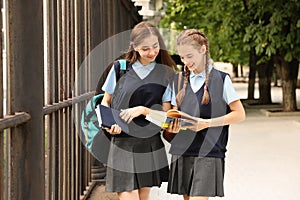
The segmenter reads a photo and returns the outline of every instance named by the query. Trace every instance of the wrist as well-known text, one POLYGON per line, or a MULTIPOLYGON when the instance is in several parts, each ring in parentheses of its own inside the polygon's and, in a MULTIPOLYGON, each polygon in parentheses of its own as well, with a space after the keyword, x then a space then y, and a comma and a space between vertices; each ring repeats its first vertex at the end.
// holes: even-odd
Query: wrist
POLYGON ((212 121, 212 119, 208 119, 206 123, 207 127, 208 128, 213 126, 212 121))
POLYGON ((224 126, 225 124, 224 119, 225 121, 225 117, 216 117, 218 118, 214 118, 210 119, 209 126, 210 127, 224 126))
POLYGON ((142 112, 144 116, 145 114, 145 116, 149 114, 150 110, 149 108, 142 106, 141 107, 143 111, 142 112))

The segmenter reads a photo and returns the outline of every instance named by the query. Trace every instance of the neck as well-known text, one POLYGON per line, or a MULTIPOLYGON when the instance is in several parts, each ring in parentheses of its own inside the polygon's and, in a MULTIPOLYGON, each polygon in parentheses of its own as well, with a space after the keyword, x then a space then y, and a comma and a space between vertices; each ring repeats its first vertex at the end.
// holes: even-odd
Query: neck
POLYGON ((196 74, 199 74, 203 72, 205 70, 206 62, 204 62, 193 71, 195 75, 196 74))
POLYGON ((146 61, 142 59, 139 59, 139 62, 144 66, 145 66, 151 63, 151 62, 146 61))
POLYGON ((195 74, 199 74, 203 72, 204 68, 201 70, 196 69, 192 72, 195 74))

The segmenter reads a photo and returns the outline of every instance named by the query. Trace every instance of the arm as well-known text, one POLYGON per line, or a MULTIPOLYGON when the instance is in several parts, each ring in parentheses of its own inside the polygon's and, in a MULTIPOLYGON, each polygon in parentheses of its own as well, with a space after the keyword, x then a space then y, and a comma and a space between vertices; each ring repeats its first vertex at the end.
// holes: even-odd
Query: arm
POLYGON ((105 91, 101 104, 105 106, 110 107, 110 106, 112 95, 106 92, 105 91))
MULTIPOLYGON (((137 107, 129 108, 121 111, 120 116, 125 122, 129 123, 136 117, 142 115, 146 116, 150 111, 151 109, 144 106, 135 106, 137 107)), ((171 103, 169 102, 163 102, 162 105, 162 110, 166 112, 167 111, 172 108, 171 103)))
POLYGON ((231 124, 245 120, 246 115, 242 104, 240 100, 237 100, 233 102, 229 104, 229 105, 231 112, 221 117, 211 119, 211 121, 209 125, 209 127, 220 126, 228 125, 231 124))
MULTIPOLYGON (((106 92, 105 91, 101 104, 102 105, 109 107, 110 107, 110 106, 112 95, 106 92)), ((108 133, 113 134, 120 134, 122 130, 117 124, 115 124, 110 127, 112 128, 104 128, 108 133)))
POLYGON ((231 102, 229 105, 231 112, 223 116, 215 118, 210 119, 208 122, 202 122, 199 117, 199 121, 193 122, 189 122, 193 125, 184 126, 182 127, 187 128, 188 128, 194 131, 198 131, 202 130, 206 128, 219 126, 223 126, 239 122, 244 120, 245 118, 245 113, 244 109, 240 100, 238 100, 231 102))
MULTIPOLYGON (((101 104, 105 106, 110 107, 112 96, 112 94, 116 85, 116 77, 114 69, 114 67, 112 67, 102 87, 102 90, 105 91, 104 96, 102 100, 101 104)), ((106 131, 111 134, 120 134, 122 130, 121 129, 117 124, 113 124, 109 130, 109 128, 105 128, 106 131)))
POLYGON ((169 102, 163 102, 162 105, 162 110, 166 112, 167 111, 171 109, 172 107, 171 103, 169 102))
MULTIPOLYGON (((136 117, 142 115, 147 116, 145 115, 149 114, 150 108, 148 108, 144 106, 137 106, 135 107, 126 109, 121 112, 120 116, 125 122, 129 123, 136 117)), ((166 112, 167 111, 172 108, 171 102, 168 100, 172 98, 168 97, 171 96, 170 90, 167 89, 164 94, 162 98, 162 110, 166 112)))

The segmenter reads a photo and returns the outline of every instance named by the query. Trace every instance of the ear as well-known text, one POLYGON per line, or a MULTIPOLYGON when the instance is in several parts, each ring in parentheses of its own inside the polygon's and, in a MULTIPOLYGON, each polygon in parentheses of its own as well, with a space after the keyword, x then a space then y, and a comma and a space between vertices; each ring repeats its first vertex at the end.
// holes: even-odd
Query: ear
POLYGON ((200 51, 200 53, 204 53, 202 54, 206 53, 206 49, 207 50, 205 45, 202 45, 200 51))

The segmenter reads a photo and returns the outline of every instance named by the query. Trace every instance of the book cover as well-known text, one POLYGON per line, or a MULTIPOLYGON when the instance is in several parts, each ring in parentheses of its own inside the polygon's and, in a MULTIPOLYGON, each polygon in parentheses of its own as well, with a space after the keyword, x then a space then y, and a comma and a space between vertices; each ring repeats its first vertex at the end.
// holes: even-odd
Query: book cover
POLYGON ((98 118, 99 123, 102 127, 106 127, 109 128, 114 124, 118 124, 121 128, 123 132, 128 133, 129 131, 128 124, 121 119, 120 116, 119 117, 121 111, 108 107, 105 106, 100 104, 100 105, 96 106, 99 107, 99 116, 97 115, 99 119, 98 118))

